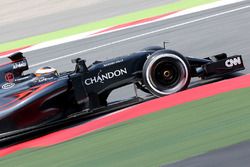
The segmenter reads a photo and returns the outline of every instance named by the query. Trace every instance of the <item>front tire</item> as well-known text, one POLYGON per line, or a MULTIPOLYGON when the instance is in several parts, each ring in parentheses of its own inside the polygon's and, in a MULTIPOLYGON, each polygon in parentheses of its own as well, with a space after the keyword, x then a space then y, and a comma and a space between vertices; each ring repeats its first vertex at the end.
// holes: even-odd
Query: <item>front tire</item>
POLYGON ((151 55, 146 61, 143 67, 143 82, 148 90, 154 95, 157 96, 164 96, 178 92, 187 88, 190 82, 191 77, 190 72, 190 66, 186 58, 179 53, 175 51, 171 50, 160 50, 151 55))

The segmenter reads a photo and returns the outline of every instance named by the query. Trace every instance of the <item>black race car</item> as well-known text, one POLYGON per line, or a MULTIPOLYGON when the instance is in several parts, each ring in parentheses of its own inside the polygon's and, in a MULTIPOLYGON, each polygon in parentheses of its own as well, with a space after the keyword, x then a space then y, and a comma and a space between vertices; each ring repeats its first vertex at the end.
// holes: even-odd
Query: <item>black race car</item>
POLYGON ((0 141, 19 133, 33 130, 54 125, 58 123, 77 118, 90 114, 114 110, 121 108, 143 101, 144 100, 118 102, 110 104, 107 102, 107 98, 114 89, 130 84, 134 84, 139 89, 156 97, 163 96, 178 92, 187 88, 192 77, 199 77, 203 79, 212 78, 242 70, 244 69, 243 60, 239 54, 228 58, 225 53, 201 59, 197 58, 185 57, 178 52, 161 47, 152 46, 126 56, 119 57, 105 61, 97 61, 87 67, 84 60, 79 58, 72 61, 76 63, 74 71, 64 72, 59 74, 55 73, 44 73, 43 75, 27 74, 23 74, 28 68, 28 62, 21 52, 9 56, 11 62, 6 64, 0 65, 0 141))

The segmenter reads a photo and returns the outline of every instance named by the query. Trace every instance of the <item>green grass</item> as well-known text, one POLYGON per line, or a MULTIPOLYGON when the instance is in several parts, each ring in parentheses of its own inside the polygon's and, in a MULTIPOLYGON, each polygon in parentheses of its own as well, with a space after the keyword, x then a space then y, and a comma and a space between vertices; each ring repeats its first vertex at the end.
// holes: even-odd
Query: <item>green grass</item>
POLYGON ((178 2, 162 6, 149 9, 120 16, 115 17, 108 19, 81 25, 74 27, 61 30, 54 32, 49 33, 36 36, 9 42, 0 44, 0 52, 2 52, 13 49, 25 46, 33 45, 35 44, 60 38, 85 32, 99 29, 103 28, 120 24, 129 22, 145 18, 162 14, 175 11, 181 10, 200 5, 216 1, 217 0, 180 0, 178 2))
POLYGON ((250 110, 249 112, 250 105, 249 100, 250 92, 250 88, 246 88, 226 93, 163 110, 158 112, 131 120, 75 139, 67 142, 46 148, 34 149, 30 149, 16 153, 0 159, 0 166, 7 167, 44 167, 62 167, 60 166, 75 167, 83 166, 90 167, 149 167, 158 166, 169 163, 233 144, 250 139, 250 110))

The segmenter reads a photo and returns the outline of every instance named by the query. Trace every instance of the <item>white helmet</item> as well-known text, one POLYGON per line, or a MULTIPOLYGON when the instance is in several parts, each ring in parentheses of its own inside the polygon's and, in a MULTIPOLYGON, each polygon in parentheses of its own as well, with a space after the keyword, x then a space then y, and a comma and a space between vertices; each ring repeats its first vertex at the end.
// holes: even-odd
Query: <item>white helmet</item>
POLYGON ((58 76, 58 73, 56 69, 48 66, 47 67, 43 67, 38 69, 35 73, 36 76, 38 77, 46 75, 50 75, 50 74, 58 76))

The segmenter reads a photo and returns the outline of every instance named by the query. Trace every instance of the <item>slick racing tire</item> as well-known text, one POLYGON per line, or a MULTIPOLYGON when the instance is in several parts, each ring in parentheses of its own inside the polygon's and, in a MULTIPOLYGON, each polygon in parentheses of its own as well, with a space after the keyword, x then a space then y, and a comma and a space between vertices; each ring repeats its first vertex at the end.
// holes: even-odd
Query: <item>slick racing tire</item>
POLYGON ((190 82, 191 77, 190 72, 190 66, 186 58, 179 53, 175 51, 171 50, 161 50, 154 53, 150 56, 148 58, 145 63, 143 67, 143 82, 148 90, 154 95, 157 96, 164 96, 178 92, 187 88, 190 82))

